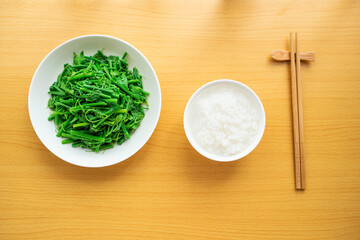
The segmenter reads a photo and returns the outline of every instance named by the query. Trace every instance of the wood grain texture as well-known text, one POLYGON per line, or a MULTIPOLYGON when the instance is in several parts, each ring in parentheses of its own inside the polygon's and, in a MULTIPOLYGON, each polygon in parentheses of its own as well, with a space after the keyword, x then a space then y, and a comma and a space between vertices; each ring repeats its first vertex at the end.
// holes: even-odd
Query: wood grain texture
POLYGON ((360 42, 360 2, 351 0, 288 1, 278 0, 270 2, 263 0, 247 1, 215 0, 183 1, 177 0, 141 1, 72 1, 26 1, 0 1, 0 239, 70 239, 74 240, 117 239, 131 240, 156 239, 232 240, 245 239, 296 239, 331 240, 360 238, 360 42), (33 74, 41 60, 60 43, 77 36, 94 33, 111 35, 128 41, 145 54, 157 72, 162 89, 163 105, 159 123, 151 139, 137 154, 124 162, 111 167, 96 169, 86 169, 70 165, 57 158, 42 145, 32 128, 27 111, 27 94, 33 74), (182 124, 183 113, 188 99, 197 88, 210 81, 224 78, 234 79, 245 83, 257 93, 264 104, 267 120, 265 134, 260 144, 251 154, 240 161, 222 164, 205 159, 194 151, 185 136, 182 124), (270 61, 270 52, 275 49, 287 49, 289 32, 301 33, 301 52, 316 51, 316 62, 302 64, 307 189, 303 192, 294 191, 290 69, 290 64, 270 61))

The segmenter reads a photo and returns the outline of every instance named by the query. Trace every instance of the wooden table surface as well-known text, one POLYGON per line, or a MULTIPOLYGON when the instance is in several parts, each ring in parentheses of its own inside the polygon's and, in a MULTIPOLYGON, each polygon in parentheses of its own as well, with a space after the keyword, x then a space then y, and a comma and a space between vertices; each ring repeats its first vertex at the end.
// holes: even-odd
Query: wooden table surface
POLYGON ((71 1, 14 1, 0 1, 0 239, 67 239, 178 240, 303 239, 360 239, 360 1, 349 0, 293 1, 247 1, 213 0, 186 1, 174 0, 152 1, 71 1), (121 163, 107 168, 91 169, 74 166, 59 159, 46 149, 35 134, 29 119, 27 107, 28 91, 33 74, 42 59, 54 48, 66 40, 85 34, 106 34, 128 41, 145 54, 157 72, 162 91, 162 111, 156 130, 146 145, 136 155, 121 163), (223 78, 234 79, 245 83, 255 91, 263 102, 267 118, 266 130, 261 142, 251 154, 239 161, 228 163, 213 162, 199 155, 190 145, 184 133, 182 121, 184 109, 188 99, 197 88, 210 81, 223 78), (316 62, 302 65, 306 157, 307 189, 303 192, 294 190, 291 96, 289 64, 269 61, 269 53, 275 49, 286 49, 290 31, 299 31, 302 51, 316 51, 316 62))

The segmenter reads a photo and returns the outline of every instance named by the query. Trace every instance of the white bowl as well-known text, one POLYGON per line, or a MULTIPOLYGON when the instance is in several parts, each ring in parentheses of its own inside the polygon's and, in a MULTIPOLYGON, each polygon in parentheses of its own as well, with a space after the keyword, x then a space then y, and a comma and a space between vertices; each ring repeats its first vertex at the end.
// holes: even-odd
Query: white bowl
POLYGON ((187 137, 190 143, 196 151, 197 151, 203 156, 212 160, 224 162, 232 161, 240 159, 247 155, 254 150, 260 141, 263 135, 265 128, 265 112, 262 104, 259 98, 255 93, 255 92, 245 85, 239 82, 233 80, 224 79, 220 80, 216 80, 208 83, 199 88, 190 98, 185 109, 184 116, 184 129, 187 137), (204 148, 196 139, 194 130, 190 130, 192 126, 195 126, 196 116, 196 111, 194 107, 194 103, 200 98, 205 96, 209 93, 208 90, 215 91, 222 86, 229 86, 238 90, 250 101, 258 114, 259 118, 259 124, 257 128, 252 142, 245 148, 240 152, 233 155, 227 156, 223 156, 209 151, 204 148))
POLYGON ((33 77, 30 87, 28 99, 28 105, 30 118, 34 129, 37 135, 44 145, 54 154, 60 158, 68 162, 79 166, 88 167, 102 167, 112 165, 122 161, 128 158, 134 154, 145 144, 152 134, 157 124, 159 118, 161 107, 161 92, 159 82, 156 74, 150 63, 140 51, 125 41, 113 37, 101 35, 88 35, 78 37, 70 40, 60 45, 50 52, 43 60, 38 67, 33 77), (96 153, 80 148, 75 148, 68 144, 61 144, 62 138, 56 136, 56 127, 53 121, 46 120, 50 114, 50 109, 46 106, 50 97, 49 93, 49 87, 56 81, 57 77, 62 71, 65 63, 72 64, 73 56, 73 52, 79 53, 83 50, 85 55, 94 55, 98 50, 103 50, 105 55, 116 55, 121 57, 126 52, 128 52, 127 59, 129 64, 129 68, 136 66, 143 77, 143 82, 144 90, 151 92, 148 98, 149 108, 145 113, 145 116, 139 127, 130 138, 121 145, 115 144, 115 147, 102 152, 96 153))

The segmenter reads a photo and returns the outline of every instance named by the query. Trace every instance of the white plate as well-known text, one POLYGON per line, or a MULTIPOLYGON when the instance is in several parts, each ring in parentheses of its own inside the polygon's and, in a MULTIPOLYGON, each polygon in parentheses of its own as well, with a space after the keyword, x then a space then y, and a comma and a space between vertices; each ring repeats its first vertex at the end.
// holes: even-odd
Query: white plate
POLYGON ((79 166, 88 167, 102 167, 112 165, 122 161, 128 158, 137 152, 147 141, 154 131, 158 121, 161 109, 161 92, 159 82, 155 72, 150 63, 141 52, 127 42, 113 37, 102 35, 88 35, 78 37, 70 40, 58 46, 46 56, 37 69, 33 77, 30 87, 28 99, 28 105, 30 118, 34 129, 37 135, 44 145, 54 154, 60 158, 68 162, 79 166), (147 100, 149 104, 149 110, 145 110, 145 117, 142 121, 139 128, 135 131, 130 140, 125 141, 122 145, 115 144, 115 148, 97 153, 88 151, 81 148, 74 148, 69 144, 61 144, 62 138, 56 136, 56 127, 53 121, 46 120, 50 114, 50 109, 46 106, 50 97, 49 93, 49 87, 56 81, 57 77, 63 70, 64 64, 68 63, 72 64, 73 58, 73 52, 79 54, 82 50, 86 56, 95 54, 98 50, 103 50, 105 55, 116 55, 121 57, 126 52, 128 52, 127 58, 130 69, 136 66, 143 77, 143 88, 150 93, 147 100))

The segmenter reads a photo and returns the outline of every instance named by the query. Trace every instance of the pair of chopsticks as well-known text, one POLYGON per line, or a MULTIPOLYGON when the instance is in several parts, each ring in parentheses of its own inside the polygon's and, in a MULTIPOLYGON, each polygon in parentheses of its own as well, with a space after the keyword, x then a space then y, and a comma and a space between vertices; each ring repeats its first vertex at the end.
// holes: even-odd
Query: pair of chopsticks
POLYGON ((292 97, 293 118, 294 146, 295 175, 295 188, 301 190, 305 189, 306 184, 305 179, 305 165, 304 142, 304 134, 303 113, 302 90, 301 74, 300 71, 301 60, 311 62, 315 61, 315 52, 300 53, 299 48, 299 41, 298 34, 290 33, 290 51, 280 50, 276 50, 272 51, 271 56, 275 61, 290 61, 291 65, 291 75, 292 97))
POLYGON ((306 184, 305 177, 305 164, 304 141, 304 133, 303 112, 302 89, 301 75, 300 68, 300 59, 299 42, 298 35, 295 31, 295 34, 290 32, 290 53, 291 75, 292 97, 293 121, 293 128, 295 163, 295 185, 296 189, 305 189, 306 184))

